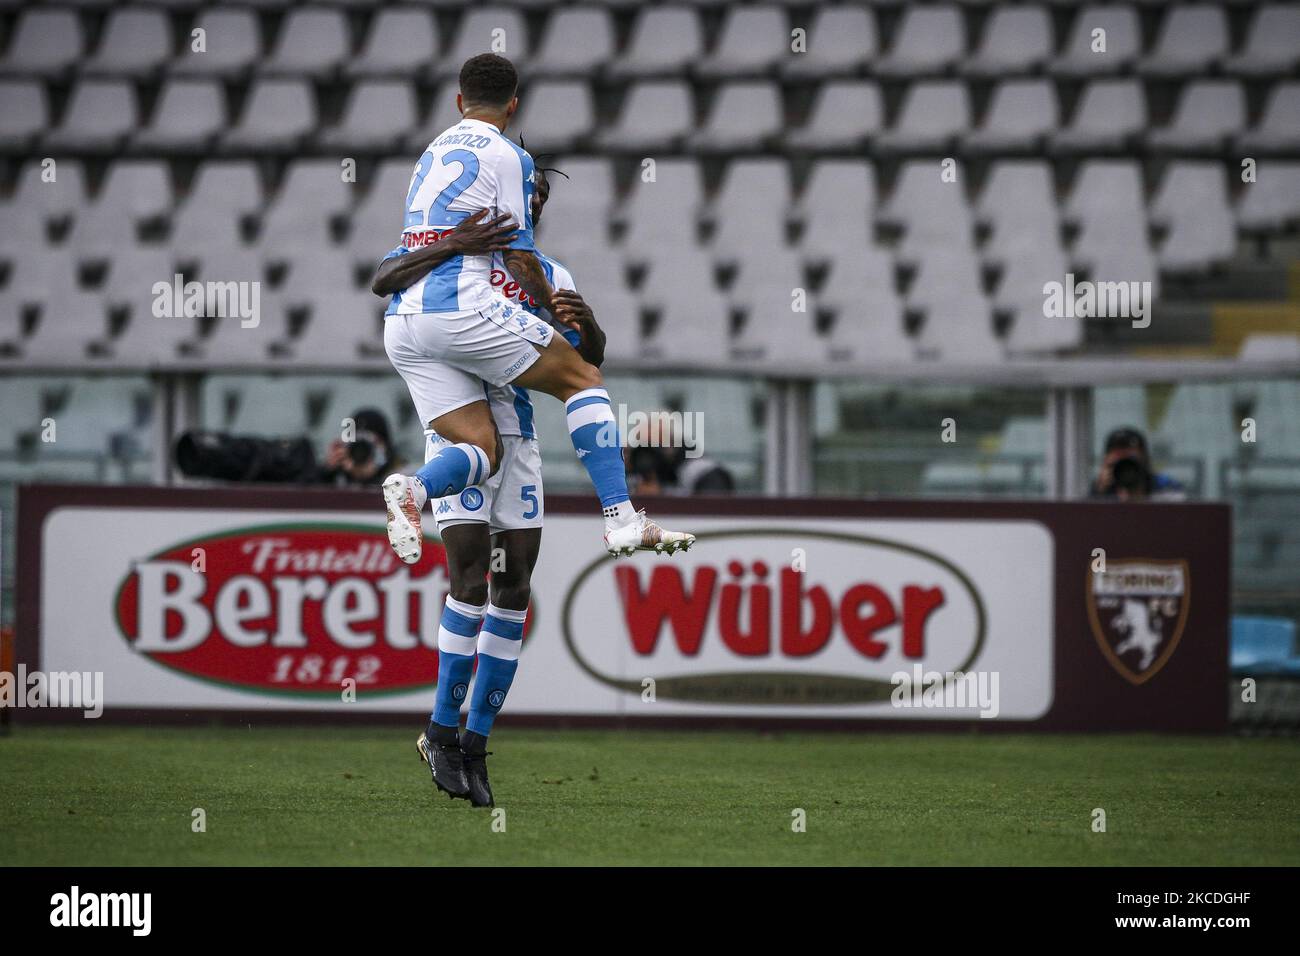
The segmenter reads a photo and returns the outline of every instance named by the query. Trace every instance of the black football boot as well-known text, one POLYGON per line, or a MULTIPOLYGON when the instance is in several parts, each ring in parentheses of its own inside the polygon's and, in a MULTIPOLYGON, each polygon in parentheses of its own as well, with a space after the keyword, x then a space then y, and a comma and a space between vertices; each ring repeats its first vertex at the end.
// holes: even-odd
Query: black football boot
POLYGON ((458 742, 456 728, 436 726, 434 738, 423 732, 417 740, 417 749, 422 760, 429 766, 433 782, 438 789, 448 794, 449 798, 469 798, 471 790, 467 781, 464 757, 458 742))
POLYGON ((491 753, 485 749, 488 738, 468 730, 460 742, 471 805, 475 807, 493 807, 494 803, 486 766, 486 759, 491 753))

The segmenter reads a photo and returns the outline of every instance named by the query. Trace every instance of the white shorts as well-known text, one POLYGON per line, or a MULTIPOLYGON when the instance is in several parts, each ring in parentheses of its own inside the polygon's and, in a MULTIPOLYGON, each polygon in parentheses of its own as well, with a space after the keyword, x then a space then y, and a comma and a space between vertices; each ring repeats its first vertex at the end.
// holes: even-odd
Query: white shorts
POLYGON ((384 338, 387 355, 407 385, 423 426, 456 409, 486 398, 483 383, 506 386, 538 360, 541 349, 547 347, 555 331, 547 322, 496 295, 481 309, 442 313, 386 316, 384 338))
MULTIPOLYGON (((466 523, 488 523, 490 533, 542 527, 544 511, 540 448, 537 440, 513 435, 501 436, 503 456, 496 474, 480 484, 466 488, 458 494, 435 500, 431 505, 439 528, 466 523)), ((426 431, 425 461, 429 460, 447 441, 431 431, 426 431)))

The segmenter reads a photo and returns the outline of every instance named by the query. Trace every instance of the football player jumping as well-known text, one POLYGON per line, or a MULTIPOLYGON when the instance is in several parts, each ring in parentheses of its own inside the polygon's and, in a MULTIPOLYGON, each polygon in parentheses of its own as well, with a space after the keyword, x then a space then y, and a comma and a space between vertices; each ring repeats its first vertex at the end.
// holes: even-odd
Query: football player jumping
MULTIPOLYGON (((534 427, 532 399, 523 387, 482 384, 494 423, 500 465, 483 483, 433 501, 434 514, 447 554, 450 588, 439 631, 439 676, 436 703, 427 728, 417 739, 418 754, 429 765, 435 784, 452 797, 467 797, 474 806, 492 806, 493 798, 486 767, 487 739, 515 676, 531 594, 530 582, 540 549, 544 504, 540 453, 534 427), (475 674, 465 734, 458 736, 460 708, 469 692, 471 671, 475 674)), ((407 255, 386 259, 381 265, 371 286, 378 295, 388 295, 409 285, 456 255, 491 255, 490 281, 497 294, 536 317, 548 319, 538 302, 509 275, 502 254, 516 227, 508 213, 488 219, 484 209, 467 217, 437 242, 407 255)), ((570 272, 555 260, 536 253, 554 290, 553 304, 564 303, 565 322, 550 321, 584 360, 599 368, 604 358, 605 335, 576 289, 570 272)), ((529 206, 535 226, 551 193, 545 170, 537 169, 529 206)), ((426 461, 435 458, 450 442, 431 428, 426 433, 426 461)))

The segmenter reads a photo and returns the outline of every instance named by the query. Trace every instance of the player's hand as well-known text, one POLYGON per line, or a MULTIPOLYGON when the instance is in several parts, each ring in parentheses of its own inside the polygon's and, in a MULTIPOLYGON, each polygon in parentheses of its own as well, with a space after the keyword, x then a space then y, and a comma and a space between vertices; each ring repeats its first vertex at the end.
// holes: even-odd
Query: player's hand
POLYGON ((445 238, 453 240, 462 253, 468 255, 485 255, 507 249, 517 230, 516 224, 509 214, 501 214, 489 220, 487 208, 473 213, 453 229, 445 238))
POLYGON ((579 294, 573 290, 554 290, 552 298, 552 315, 562 324, 577 331, 580 337, 579 352, 585 360, 598 367, 603 361, 606 339, 605 334, 597 322, 591 309, 579 294))

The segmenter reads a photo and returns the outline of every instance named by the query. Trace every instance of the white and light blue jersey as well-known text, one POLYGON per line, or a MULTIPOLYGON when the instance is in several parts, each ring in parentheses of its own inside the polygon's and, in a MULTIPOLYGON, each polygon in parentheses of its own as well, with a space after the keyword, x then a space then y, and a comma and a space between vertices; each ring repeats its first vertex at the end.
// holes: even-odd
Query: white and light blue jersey
MULTIPOLYGON (((531 397, 526 389, 512 385, 492 386, 485 383, 485 391, 493 417, 501 435, 516 435, 528 438, 536 438, 531 397)), ((490 282, 496 292, 534 315, 549 317, 536 301, 525 292, 511 276, 500 253, 495 253, 492 260, 490 282)), ((537 256, 552 288, 577 291, 572 276, 568 269, 556 260, 550 258, 537 251, 537 256)), ((562 333, 569 342, 576 347, 580 339, 577 332, 566 327, 562 333)))
MULTIPOLYGON (((531 204, 535 173, 532 158, 491 123, 467 118, 442 133, 430 143, 414 169, 405 204, 405 215, 400 243, 384 260, 433 244, 472 213, 487 208, 490 218, 506 213, 518 226, 510 247, 528 250, 534 249, 531 204)), ((393 295, 387 314, 413 314, 461 311, 483 307, 494 293, 490 284, 492 256, 453 256, 405 289, 393 295)))

